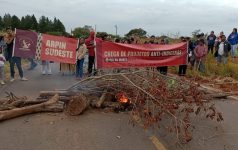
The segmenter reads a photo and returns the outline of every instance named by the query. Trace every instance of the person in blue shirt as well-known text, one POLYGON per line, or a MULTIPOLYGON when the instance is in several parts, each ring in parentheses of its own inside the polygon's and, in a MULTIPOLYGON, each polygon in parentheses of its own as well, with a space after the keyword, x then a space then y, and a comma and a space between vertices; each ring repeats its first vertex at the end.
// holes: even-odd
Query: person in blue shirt
POLYGON ((229 35, 228 40, 228 41, 231 45, 231 55, 233 59, 233 63, 235 61, 237 48, 238 44, 238 37, 237 28, 234 28, 231 34, 229 35))

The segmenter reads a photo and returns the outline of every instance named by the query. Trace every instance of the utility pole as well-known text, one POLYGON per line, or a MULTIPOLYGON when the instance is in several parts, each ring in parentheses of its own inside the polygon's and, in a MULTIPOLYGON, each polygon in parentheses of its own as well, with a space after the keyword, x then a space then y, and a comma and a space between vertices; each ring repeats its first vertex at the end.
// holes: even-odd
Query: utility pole
POLYGON ((115 25, 116 33, 116 35, 117 37, 117 33, 118 27, 119 26, 115 25))

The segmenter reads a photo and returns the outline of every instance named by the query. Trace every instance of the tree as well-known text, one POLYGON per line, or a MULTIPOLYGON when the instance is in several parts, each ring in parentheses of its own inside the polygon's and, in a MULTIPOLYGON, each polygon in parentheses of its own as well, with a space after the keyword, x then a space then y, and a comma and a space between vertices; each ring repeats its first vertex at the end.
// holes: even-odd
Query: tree
POLYGON ((64 33, 65 32, 65 28, 63 24, 59 19, 55 18, 54 17, 53 24, 53 31, 56 32, 60 32, 64 33))
POLYGON ((75 28, 72 32, 73 36, 78 38, 79 37, 85 38, 89 36, 90 32, 90 30, 86 28, 82 27, 79 27, 75 28))
POLYGON ((11 15, 9 14, 5 14, 3 18, 4 28, 11 27, 12 19, 11 15))
POLYGON ((97 32, 96 37, 104 39, 107 37, 108 37, 108 33, 104 32, 97 32))
POLYGON ((32 25, 33 26, 32 16, 28 15, 26 15, 26 16, 21 18, 21 23, 20 28, 26 30, 33 29, 32 25))
POLYGON ((0 30, 3 30, 4 28, 4 24, 3 19, 0 15, 0 30))
POLYGON ((130 33, 128 33, 124 36, 131 37, 132 36, 145 37, 147 33, 146 31, 140 28, 136 29, 133 29, 128 32, 130 33))
POLYGON ((192 32, 193 39, 194 38, 198 35, 200 34, 201 30, 199 29, 195 30, 192 32))
POLYGON ((47 21, 47 20, 45 16, 41 16, 40 20, 39 18, 38 31, 42 33, 46 33, 47 31, 47 26, 48 28, 47 21))
POLYGON ((13 15, 12 18, 11 22, 11 26, 14 30, 14 28, 19 28, 20 27, 20 23, 21 23, 19 18, 15 15, 13 15))
POLYGON ((62 32, 66 32, 65 27, 62 22, 58 19, 57 22, 58 31, 62 32))
POLYGON ((31 27, 31 29, 37 31, 38 29, 38 24, 37 20, 33 14, 31 17, 32 24, 31 27))
POLYGON ((43 16, 39 19, 39 23, 34 15, 30 15, 22 16, 20 20, 16 15, 11 16, 10 14, 5 14, 4 17, 0 16, 0 30, 2 30, 8 27, 17 28, 25 30, 30 30, 37 31, 43 33, 49 33, 55 35, 68 35, 68 33, 66 33, 65 27, 61 21, 55 17, 54 20, 51 20, 47 17, 43 16))
POLYGON ((53 23, 54 22, 47 17, 46 18, 46 32, 49 32, 54 31, 53 23))
POLYGON ((84 25, 83 29, 84 28, 89 30, 93 30, 93 27, 89 25, 84 25))

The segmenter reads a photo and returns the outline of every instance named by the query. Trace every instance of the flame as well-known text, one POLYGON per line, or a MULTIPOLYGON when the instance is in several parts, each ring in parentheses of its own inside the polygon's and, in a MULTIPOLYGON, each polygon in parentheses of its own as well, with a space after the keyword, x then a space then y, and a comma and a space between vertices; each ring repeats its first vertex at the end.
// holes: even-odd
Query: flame
POLYGON ((121 103, 128 103, 129 100, 128 99, 124 93, 118 93, 116 97, 117 97, 118 101, 121 103))
POLYGON ((127 103, 128 102, 128 98, 124 95, 122 95, 119 100, 119 102, 123 103, 127 103))

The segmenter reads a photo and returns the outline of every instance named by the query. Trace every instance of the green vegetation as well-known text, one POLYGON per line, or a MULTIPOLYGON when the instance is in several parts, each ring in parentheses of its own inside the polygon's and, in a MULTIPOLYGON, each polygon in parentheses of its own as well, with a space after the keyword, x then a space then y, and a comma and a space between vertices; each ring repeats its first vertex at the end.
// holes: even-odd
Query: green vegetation
POLYGON ((66 34, 65 27, 61 21, 59 19, 55 18, 52 20, 51 20, 47 17, 44 16, 40 17, 39 21, 38 22, 34 15, 28 15, 24 16, 20 19, 15 15, 11 16, 10 14, 6 14, 2 17, 1 15, 0 18, 0 31, 3 30, 4 30, 8 27, 21 29, 26 30, 32 30, 38 32, 45 33, 49 33, 49 34, 53 33, 53 35, 64 35, 66 34))
POLYGON ((133 29, 128 32, 125 36, 128 37, 134 36, 139 37, 146 37, 147 32, 144 30, 140 28, 136 29, 133 29))
POLYGON ((85 38, 89 36, 90 32, 90 28, 87 27, 89 26, 85 26, 83 27, 79 27, 75 28, 72 32, 73 36, 79 38, 85 38))
POLYGON ((206 71, 203 75, 203 73, 199 73, 196 69, 192 70, 188 69, 188 74, 187 72, 188 77, 205 77, 203 76, 210 77, 215 77, 219 76, 224 77, 231 77, 238 80, 238 66, 237 62, 233 63, 230 57, 227 64, 217 64, 215 57, 213 55, 209 54, 207 57, 206 64, 206 71))

